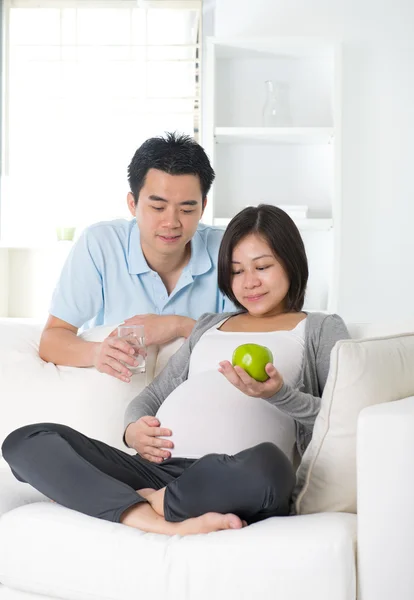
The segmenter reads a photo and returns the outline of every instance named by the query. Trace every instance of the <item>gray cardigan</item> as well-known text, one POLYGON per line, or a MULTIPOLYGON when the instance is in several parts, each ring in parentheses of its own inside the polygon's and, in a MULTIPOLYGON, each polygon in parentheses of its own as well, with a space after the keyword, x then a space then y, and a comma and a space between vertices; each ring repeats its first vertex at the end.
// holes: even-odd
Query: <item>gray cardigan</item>
MULTIPOLYGON (((321 397, 328 375, 331 351, 337 341, 350 337, 343 320, 337 314, 308 313, 305 325, 305 348, 301 376, 297 389, 284 384, 279 392, 267 400, 295 420, 297 447, 300 457, 311 439, 314 423, 320 409, 321 397)), ((154 416, 161 405, 173 390, 187 379, 189 370, 190 356, 195 345, 204 333, 213 326, 226 318, 238 313, 207 313, 200 317, 191 334, 178 351, 172 356, 164 369, 142 392, 131 401, 126 410, 124 423, 126 429, 129 424, 146 415, 154 416)))

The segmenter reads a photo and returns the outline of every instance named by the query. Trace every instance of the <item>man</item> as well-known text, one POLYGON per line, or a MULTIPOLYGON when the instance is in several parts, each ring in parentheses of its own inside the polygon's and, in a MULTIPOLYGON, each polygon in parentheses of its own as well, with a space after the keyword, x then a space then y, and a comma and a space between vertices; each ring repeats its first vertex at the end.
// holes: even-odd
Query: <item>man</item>
POLYGON ((208 192, 214 179, 214 172, 202 147, 189 137, 170 133, 163 137, 149 139, 137 150, 128 168, 129 192, 127 198, 128 207, 135 220, 119 220, 92 225, 84 231, 68 257, 53 296, 49 317, 42 335, 39 352, 42 359, 57 364, 82 367, 95 366, 98 370, 128 382, 131 374, 127 366, 136 364, 129 345, 112 335, 100 343, 88 342, 77 336, 78 328, 99 325, 144 324, 147 345, 165 343, 175 338, 189 335, 197 318, 205 312, 224 312, 235 308, 217 288, 217 257, 223 231, 199 223, 206 205, 208 192))

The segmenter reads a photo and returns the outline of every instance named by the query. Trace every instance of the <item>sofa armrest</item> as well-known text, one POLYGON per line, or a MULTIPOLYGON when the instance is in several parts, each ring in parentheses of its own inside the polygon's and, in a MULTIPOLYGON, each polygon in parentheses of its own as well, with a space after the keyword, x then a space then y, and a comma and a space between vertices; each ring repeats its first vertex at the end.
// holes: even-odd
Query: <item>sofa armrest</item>
POLYGON ((414 571, 412 567, 414 550, 414 396, 402 400, 373 406, 361 411, 358 423, 357 438, 357 484, 359 600, 388 600, 397 596, 399 600, 412 600, 414 596, 414 571))

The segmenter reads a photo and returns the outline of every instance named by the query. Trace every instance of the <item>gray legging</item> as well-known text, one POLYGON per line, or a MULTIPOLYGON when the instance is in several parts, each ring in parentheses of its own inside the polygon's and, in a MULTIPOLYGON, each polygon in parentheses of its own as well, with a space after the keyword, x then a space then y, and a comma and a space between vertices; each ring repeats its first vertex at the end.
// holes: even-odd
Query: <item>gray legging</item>
POLYGON ((137 489, 166 487, 164 504, 165 520, 177 522, 209 512, 227 513, 231 512, 250 523, 274 516, 289 515, 290 501, 295 479, 293 468, 286 456, 276 445, 266 442, 232 456, 224 454, 209 454, 197 460, 181 458, 166 459, 162 464, 151 463, 137 454, 133 456, 84 435, 64 425, 58 424, 42 423, 25 426, 12 432, 5 440, 2 446, 2 454, 19 481, 28 483, 45 495, 64 506, 98 518, 118 522, 126 509, 146 500, 136 493, 137 489))

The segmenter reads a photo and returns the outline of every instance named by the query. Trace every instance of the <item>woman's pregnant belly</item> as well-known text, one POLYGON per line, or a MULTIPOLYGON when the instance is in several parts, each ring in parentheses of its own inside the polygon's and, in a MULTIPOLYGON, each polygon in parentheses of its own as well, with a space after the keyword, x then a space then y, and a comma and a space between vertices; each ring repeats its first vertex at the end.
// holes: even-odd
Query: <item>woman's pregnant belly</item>
POLYGON ((221 453, 233 455, 245 449, 266 441, 273 442, 292 460, 296 437, 294 420, 265 400, 246 396, 226 380, 225 376, 215 370, 196 374, 177 387, 167 398, 161 406, 156 415, 162 426, 171 429, 174 446, 171 453, 173 457, 199 458, 208 453, 221 453))

